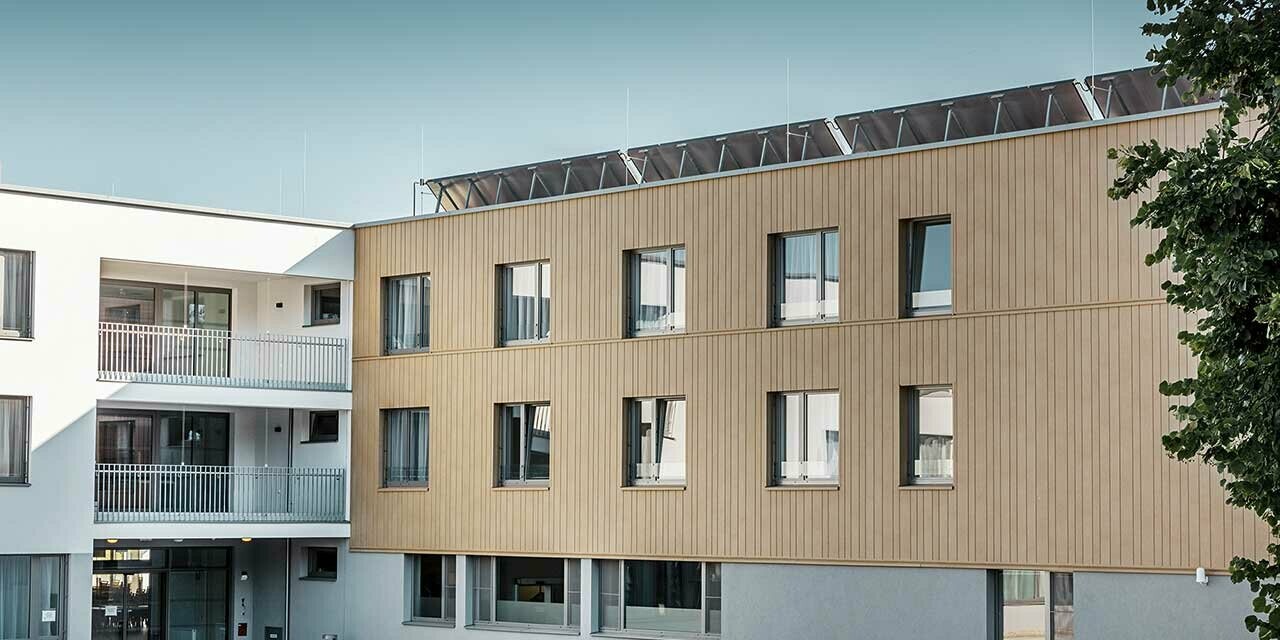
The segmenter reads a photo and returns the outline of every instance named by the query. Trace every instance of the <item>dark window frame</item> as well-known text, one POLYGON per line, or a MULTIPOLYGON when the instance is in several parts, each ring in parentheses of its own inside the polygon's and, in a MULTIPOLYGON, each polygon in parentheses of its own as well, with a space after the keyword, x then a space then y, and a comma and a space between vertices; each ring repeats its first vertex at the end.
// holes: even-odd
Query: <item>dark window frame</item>
POLYGON ((339 551, 337 547, 307 546, 306 552, 307 569, 302 579, 311 580, 336 582, 339 574, 339 551), (333 568, 331 572, 320 568, 320 555, 329 553, 333 554, 332 560, 333 568))
POLYGON ((513 559, 521 556, 484 556, 467 556, 467 566, 470 576, 467 595, 474 604, 484 600, 480 592, 486 592, 489 604, 488 611, 482 611, 477 606, 471 613, 470 625, 483 628, 533 631, 562 630, 579 630, 582 625, 582 583, 581 579, 582 561, 574 557, 550 558, 562 561, 563 624, 557 625, 504 621, 497 620, 497 604, 500 598, 499 576, 501 559, 513 559), (573 606, 578 606, 578 616, 574 616, 573 606))
MULTIPOLYGON (((800 449, 806 456, 805 462, 808 462, 808 421, 810 397, 816 395, 834 395, 838 406, 842 395, 838 388, 781 391, 770 393, 768 399, 768 463, 767 478, 771 487, 804 485, 828 487, 838 487, 840 483, 841 442, 837 442, 837 455, 836 468, 834 477, 794 478, 783 478, 781 471, 781 443, 786 437, 786 397, 798 395, 801 399, 800 417, 801 441, 800 449)), ((838 408, 837 410, 837 436, 843 431, 838 408)))
POLYGON ((456 571, 457 557, 453 555, 441 554, 408 554, 412 565, 412 579, 409 609, 405 622, 409 624, 418 623, 447 623, 449 627, 456 620, 457 596, 457 575, 456 571), (434 561, 440 563, 442 604, 441 617, 434 617, 417 615, 416 602, 420 597, 422 563, 426 561, 434 561), (453 576, 453 584, 449 583, 453 576), (446 606, 450 602, 453 606, 446 606))
POLYGON ((419 407, 400 407, 381 409, 380 414, 380 441, 382 450, 381 463, 381 488, 416 488, 421 489, 429 487, 430 479, 431 427, 430 408, 425 406, 419 407), (388 438, 388 422, 392 415, 399 413, 425 411, 426 419, 426 436, 425 449, 419 457, 423 459, 424 471, 424 477, 420 480, 389 480, 388 476, 390 445, 388 438))
POLYGON ((688 426, 688 404, 687 397, 683 395, 667 395, 627 398, 625 402, 624 473, 625 486, 687 486, 688 474, 689 433, 688 426), (679 479, 666 479, 650 477, 638 477, 635 468, 637 458, 636 453, 639 437, 638 430, 640 422, 641 403, 650 401, 655 403, 655 413, 657 413, 657 403, 684 402, 684 440, 681 444, 684 448, 684 454, 686 470, 683 477, 679 479))
POLYGON ((18 396, 0 395, 0 400, 15 400, 21 403, 21 427, 23 431, 20 437, 13 440, 21 440, 21 446, 19 450, 21 453, 20 460, 21 468, 19 475, 0 476, 0 486, 30 486, 30 465, 32 421, 32 396, 18 396))
POLYGON ((722 632, 722 621, 718 616, 713 620, 712 612, 722 613, 722 594, 723 572, 720 562, 610 559, 596 561, 601 565, 597 575, 598 582, 595 586, 595 600, 597 611, 597 618, 600 622, 600 631, 613 634, 637 634, 647 637, 719 637, 722 632), (627 563, 661 563, 689 563, 699 565, 700 579, 700 632, 664 632, 647 629, 628 629, 627 624, 627 563), (608 627, 604 622, 605 607, 601 600, 609 596, 617 597, 618 625, 608 627), (609 584, 605 575, 606 571, 612 573, 614 569, 605 570, 604 563, 615 563, 617 584, 609 584))
POLYGON ((382 321, 382 349, 384 355, 430 352, 430 338, 431 278, 431 273, 420 273, 396 275, 383 277, 380 286, 382 321), (389 307, 391 301, 390 288, 394 281, 415 279, 420 302, 417 319, 420 328, 415 345, 407 347, 392 347, 391 342, 392 333, 390 327, 392 317, 389 307))
MULTIPOLYGON (((837 308, 835 315, 826 315, 820 310, 823 303, 827 301, 826 292, 827 279, 826 262, 826 236, 835 235, 838 252, 841 232, 838 226, 827 227, 773 234, 769 235, 769 326, 774 327, 840 322, 839 297, 836 298, 837 308), (806 236, 815 236, 817 248, 816 261, 817 271, 815 275, 818 286, 817 301, 819 310, 816 316, 796 318, 784 318, 782 312, 785 290, 785 239, 806 236)), ((842 281, 841 266, 838 260, 836 267, 836 279, 837 287, 842 281)))
POLYGON ((902 317, 909 318, 954 314, 954 280, 955 276, 954 225, 951 215, 941 215, 904 220, 902 230, 903 264, 902 317), (952 231, 950 253, 951 261, 948 267, 950 274, 950 299, 947 305, 920 307, 914 305, 912 298, 919 287, 918 281, 922 270, 924 235, 927 228, 944 224, 950 226, 952 231))
MULTIPOLYGON (((25 255, 26 259, 26 276, 22 279, 24 286, 20 287, 18 305, 23 311, 24 325, 15 329, 16 336, 0 335, 0 339, 17 340, 32 340, 35 336, 34 328, 35 324, 34 317, 36 265, 36 255, 35 251, 0 247, 0 252, 14 254, 25 255)), ((0 272, 2 278, 4 272, 0 272)))
POLYGON ((325 411, 311 411, 309 418, 308 438, 305 443, 325 443, 338 442, 340 437, 340 415, 338 410, 327 410, 325 411), (333 421, 333 430, 331 435, 327 433, 317 435, 316 425, 318 417, 332 417, 333 421))
POLYGON ((901 457, 900 486, 950 487, 955 485, 955 415, 954 406, 955 390, 953 384, 926 384, 901 387, 901 457), (916 476, 912 468, 916 453, 919 448, 919 403, 922 392, 938 391, 944 389, 951 393, 952 401, 952 447, 951 456, 952 472, 949 477, 916 476))
POLYGON ((633 249, 625 252, 627 285, 624 315, 626 320, 625 337, 638 337, 684 333, 687 329, 688 319, 688 250, 685 244, 678 244, 646 248, 633 249), (670 317, 677 301, 675 289, 675 264, 677 251, 682 251, 684 255, 686 275, 685 299, 680 300, 685 316, 682 323, 678 325, 670 323, 666 327, 642 329, 637 326, 639 301, 641 293, 641 258, 642 254, 664 252, 668 261, 666 272, 667 300, 668 317, 670 317))
POLYGON ((323 284, 311 285, 308 292, 309 304, 308 322, 310 326, 334 325, 341 323, 342 315, 342 289, 340 281, 323 284), (332 318, 320 318, 320 300, 322 293, 336 290, 339 308, 338 314, 332 318))
MULTIPOLYGON (((508 263, 496 265, 496 318, 496 346, 501 347, 547 343, 551 341, 551 309, 552 299, 550 294, 546 295, 548 317, 544 318, 540 301, 543 297, 543 288, 544 272, 551 269, 551 259, 538 259, 520 262, 508 263), (506 312, 508 306, 507 293, 515 267, 536 266, 536 291, 535 300, 539 301, 534 307, 534 319, 533 323, 534 337, 507 339, 506 312)), ((550 275, 546 277, 550 286, 550 275)))
MULTIPOLYGON (((545 407, 550 415, 551 402, 546 401, 503 403, 496 406, 496 422, 494 434, 494 468, 495 488, 528 486, 533 487, 546 487, 551 484, 552 448, 551 436, 548 436, 547 471, 547 478, 529 478, 529 457, 532 426, 529 414, 535 407, 545 407), (503 467, 504 456, 506 452, 504 436, 508 409, 516 407, 521 409, 521 423, 519 477, 510 479, 504 478, 503 467)), ((550 422, 553 431, 555 422, 550 422)), ((554 417, 549 416, 549 421, 553 421, 554 417)))

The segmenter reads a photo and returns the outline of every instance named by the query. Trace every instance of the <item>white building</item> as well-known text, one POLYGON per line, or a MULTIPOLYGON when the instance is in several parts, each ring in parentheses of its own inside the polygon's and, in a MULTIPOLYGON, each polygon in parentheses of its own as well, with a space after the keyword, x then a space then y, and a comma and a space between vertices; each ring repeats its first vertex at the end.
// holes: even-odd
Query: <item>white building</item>
POLYGON ((310 624, 324 624, 324 611, 296 612, 308 579, 329 580, 349 537, 350 311, 354 232, 343 224, 0 186, 0 638, 130 639, 283 638, 291 616, 306 615, 310 624))

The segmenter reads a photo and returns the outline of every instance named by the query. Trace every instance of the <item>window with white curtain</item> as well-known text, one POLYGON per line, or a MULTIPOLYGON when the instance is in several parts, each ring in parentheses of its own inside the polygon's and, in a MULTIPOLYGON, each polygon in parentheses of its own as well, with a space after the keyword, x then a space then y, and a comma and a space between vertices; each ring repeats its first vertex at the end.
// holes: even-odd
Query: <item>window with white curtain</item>
POLYGON ((778 393, 772 395, 772 484, 805 483, 836 484, 839 478, 839 442, 840 428, 838 391, 807 391, 778 393))
POLYGON ((907 484, 952 484, 954 475, 954 425, 952 388, 948 386, 907 387, 904 391, 904 412, 907 468, 904 475, 907 484))
POLYGON ((638 398, 628 401, 627 445, 628 459, 628 480, 632 485, 653 484, 684 484, 686 476, 686 400, 682 397, 638 398))
POLYGON ((679 331, 685 329, 685 313, 686 249, 682 246, 630 252, 629 257, 630 280, 629 323, 628 330, 631 335, 641 335, 679 331))
POLYGON ((550 337, 550 326, 551 266, 549 261, 500 266, 500 343, 506 345, 545 341, 550 337))
POLYGON ((600 611, 599 623, 602 631, 637 632, 646 636, 718 636, 721 632, 721 573, 719 564, 682 561, 625 560, 601 560, 599 564, 599 583, 597 589, 597 600, 600 611))
POLYGON ((0 640, 60 640, 65 638, 66 563, 64 556, 42 556, 0 555, 0 640))
POLYGON ((384 351, 389 354, 429 350, 430 322, 430 276, 425 274, 385 278, 383 284, 384 351))
POLYGON ((383 486, 391 487, 402 486, 424 486, 428 485, 429 461, 429 408, 408 408, 383 410, 383 486))
POLYGON ((837 320, 839 316, 839 231, 829 230, 780 235, 774 237, 772 286, 773 290, 773 323, 778 324, 837 320))
POLYGON ((0 484, 6 483, 25 484, 28 480, 30 413, 30 398, 23 397, 0 396, 0 484))
POLYGON ((546 403, 503 404, 499 409, 497 442, 498 482, 499 486, 529 484, 546 484, 549 480, 551 437, 550 405, 546 403))
POLYGON ((32 252, 0 249, 0 338, 29 338, 32 334, 32 306, 33 272, 32 268, 33 256, 32 252))

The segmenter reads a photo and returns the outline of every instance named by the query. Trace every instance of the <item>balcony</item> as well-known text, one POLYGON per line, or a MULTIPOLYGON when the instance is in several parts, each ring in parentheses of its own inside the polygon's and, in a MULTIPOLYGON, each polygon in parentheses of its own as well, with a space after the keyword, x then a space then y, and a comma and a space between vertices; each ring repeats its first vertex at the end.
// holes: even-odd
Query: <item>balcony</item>
POLYGON ((99 322, 99 378, 105 381, 155 383, 291 390, 348 391, 348 343, 346 338, 271 334, 249 335, 223 330, 112 322, 99 322))
POLYGON ((263 467, 98 463, 95 474, 95 522, 102 523, 345 523, 345 471, 341 468, 305 467, 263 467))

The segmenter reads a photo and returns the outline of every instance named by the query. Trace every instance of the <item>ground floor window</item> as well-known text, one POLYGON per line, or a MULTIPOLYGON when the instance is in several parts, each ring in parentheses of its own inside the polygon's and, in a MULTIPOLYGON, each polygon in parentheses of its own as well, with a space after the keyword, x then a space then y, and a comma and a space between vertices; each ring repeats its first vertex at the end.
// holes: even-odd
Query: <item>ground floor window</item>
POLYGON ((191 638, 215 640, 230 638, 231 590, 230 572, 231 550, 226 547, 191 546, 163 548, 98 548, 94 552, 92 581, 91 636, 94 640, 125 640, 163 638, 191 638))
POLYGON ((471 564, 474 622, 524 626, 578 628, 580 619, 580 569, 578 559, 529 557, 474 557, 471 564))
POLYGON ((995 572, 997 589, 1000 597, 996 614, 1002 639, 1025 638, 1036 638, 1060 640, 1074 638, 1074 597, 1073 574, 1030 570, 1006 570, 995 572))
POLYGON ((456 565, 455 555, 414 555, 408 557, 411 563, 413 575, 411 600, 409 616, 409 621, 449 621, 455 619, 456 565))
POLYGON ((64 556, 0 555, 0 639, 23 639, 30 638, 39 640, 60 639, 65 636, 64 628, 66 564, 64 556))
POLYGON ((599 583, 600 622, 602 630, 716 635, 720 634, 720 565, 715 563, 660 561, 606 560, 600 562, 599 583))

